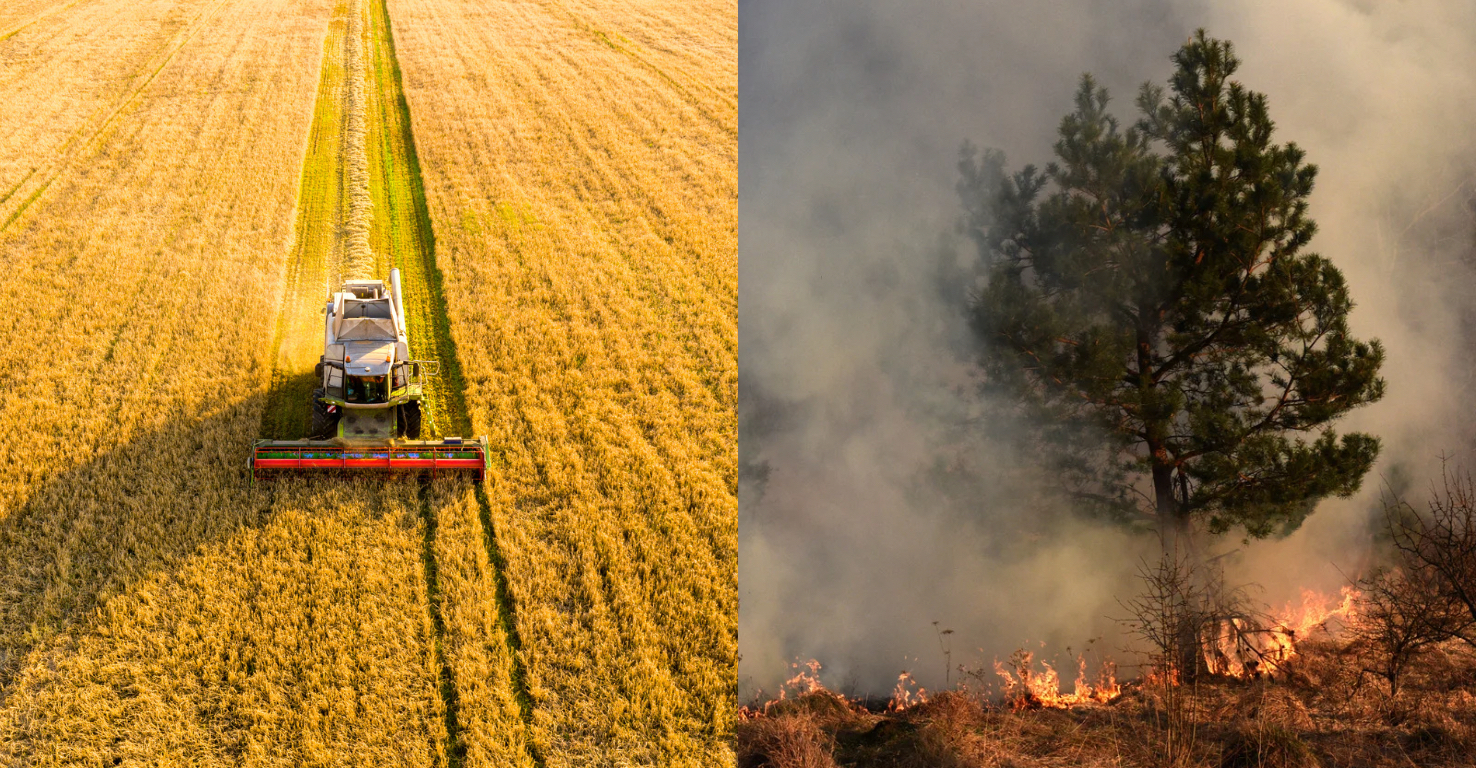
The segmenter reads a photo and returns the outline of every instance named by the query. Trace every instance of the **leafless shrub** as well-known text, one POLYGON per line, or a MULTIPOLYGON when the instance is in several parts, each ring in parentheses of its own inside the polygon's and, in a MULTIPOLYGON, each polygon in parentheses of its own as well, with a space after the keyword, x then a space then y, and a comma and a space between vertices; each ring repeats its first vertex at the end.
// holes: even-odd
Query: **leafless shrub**
POLYGON ((1406 501, 1392 497, 1385 499, 1384 520, 1394 554, 1394 565, 1376 570, 1356 583, 1362 594, 1351 637, 1371 651, 1376 665, 1362 669, 1388 681, 1391 696, 1397 696, 1401 677, 1416 657, 1444 641, 1459 639, 1476 647, 1476 514, 1476 490, 1469 474, 1443 467, 1440 483, 1432 486, 1426 511, 1422 514, 1406 501))
POLYGON ((1185 668, 1194 666, 1194 658, 1198 650, 1195 640, 1198 625, 1203 622, 1200 614, 1201 594, 1196 584, 1195 570, 1187 561, 1165 554, 1155 563, 1141 562, 1137 573, 1144 588, 1139 594, 1120 604, 1131 614, 1124 622, 1131 634, 1144 642, 1147 648, 1146 659, 1154 674, 1178 680, 1186 675, 1185 668))
POLYGON ((1385 519, 1401 570, 1407 574, 1411 585, 1431 594, 1418 599, 1426 603, 1441 602, 1464 615, 1452 628, 1452 635, 1476 647, 1476 634, 1472 630, 1476 625, 1476 489, 1469 473, 1442 467, 1441 485, 1432 487, 1426 513, 1421 515, 1403 500, 1390 499, 1385 502, 1385 519))
POLYGON ((1377 661, 1377 666, 1363 670, 1383 678, 1390 684, 1390 696, 1398 696, 1400 677, 1417 656, 1432 646, 1454 637, 1461 628, 1465 617, 1459 605, 1452 602, 1437 584, 1431 582, 1429 569, 1404 570, 1383 568, 1357 582, 1361 595, 1357 618, 1350 628, 1350 639, 1367 646, 1377 661))
POLYGON ((1129 633, 1145 643, 1149 685, 1159 689, 1154 714, 1166 732, 1161 754, 1163 765, 1177 765, 1193 754, 1196 738, 1191 692, 1181 684, 1194 676, 1202 657, 1200 640, 1205 623, 1204 594, 1197 582, 1197 570, 1192 564, 1166 552, 1156 563, 1141 562, 1138 575, 1143 587, 1142 593, 1120 604, 1131 614, 1124 622, 1129 633))

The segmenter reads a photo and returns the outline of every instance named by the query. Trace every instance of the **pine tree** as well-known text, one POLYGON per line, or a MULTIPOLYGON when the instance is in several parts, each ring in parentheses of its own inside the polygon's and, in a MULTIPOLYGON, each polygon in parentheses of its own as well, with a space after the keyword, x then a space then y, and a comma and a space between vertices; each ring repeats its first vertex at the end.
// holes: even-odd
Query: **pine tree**
POLYGON ((1006 175, 1002 155, 965 146, 959 188, 968 213, 966 224, 984 259, 987 281, 971 305, 987 386, 1021 404, 1041 453, 1075 498, 1122 519, 1147 519, 1165 536, 1180 536, 1197 520, 1219 534, 1238 526, 1254 538, 1294 530, 1323 497, 1354 494, 1378 454, 1379 440, 1364 433, 1336 435, 1331 422, 1383 395, 1381 344, 1350 337, 1346 318, 1353 305, 1342 273, 1327 259, 1304 250, 1316 230, 1306 211, 1316 171, 1294 143, 1274 144, 1266 97, 1230 80, 1239 63, 1229 42, 1208 38, 1202 29, 1172 57, 1176 67, 1167 89, 1144 84, 1137 101, 1142 117, 1125 130, 1107 111, 1108 94, 1084 75, 1072 112, 1060 122, 1055 162, 1006 175))

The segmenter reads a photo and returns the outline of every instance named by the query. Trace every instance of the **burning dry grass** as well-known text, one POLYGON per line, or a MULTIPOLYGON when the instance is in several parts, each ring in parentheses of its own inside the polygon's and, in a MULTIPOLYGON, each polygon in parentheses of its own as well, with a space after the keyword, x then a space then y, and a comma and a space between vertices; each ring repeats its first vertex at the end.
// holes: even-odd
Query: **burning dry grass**
MULTIPOLYGON (((498 456, 487 491, 495 547, 503 554, 531 710, 530 741, 549 766, 622 763, 707 764, 728 759, 736 678, 736 9, 732 3, 575 5, 457 0, 390 0, 389 10, 422 169, 452 334, 467 384, 467 406, 475 432, 489 434, 498 456)), ((499 726, 467 717, 462 725, 470 736, 499 726)))
POLYGON ((1377 662, 1370 649, 1317 634, 1298 645, 1276 679, 1214 676, 1181 687, 1188 731, 1180 735, 1183 752, 1177 761, 1166 762, 1165 704, 1159 683, 1133 680, 1112 703, 1062 708, 1013 708, 1010 701, 987 703, 979 697, 951 690, 896 712, 873 711, 822 689, 773 704, 739 723, 737 740, 740 768, 786 768, 791 765, 902 766, 1197 766, 1225 768, 1306 768, 1312 766, 1467 766, 1476 743, 1476 655, 1467 646, 1446 644, 1416 661, 1401 693, 1395 698, 1363 670, 1377 662))

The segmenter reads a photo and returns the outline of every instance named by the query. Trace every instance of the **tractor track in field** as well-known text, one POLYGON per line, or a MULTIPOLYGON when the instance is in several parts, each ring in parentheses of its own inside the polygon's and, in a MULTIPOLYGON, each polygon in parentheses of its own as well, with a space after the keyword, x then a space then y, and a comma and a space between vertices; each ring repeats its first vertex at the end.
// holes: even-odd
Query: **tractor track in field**
POLYGON ((0 42, 7 40, 36 23, 48 17, 70 9, 85 0, 72 0, 64 5, 48 8, 6 29, 0 31, 0 42))
MULTIPOLYGON (((474 436, 465 396, 466 383, 446 312, 442 276, 436 262, 435 240, 400 70, 386 0, 370 0, 370 79, 374 84, 369 123, 370 178, 375 213, 371 241, 375 252, 393 258, 392 266, 401 269, 412 354, 441 361, 441 377, 432 381, 430 425, 460 436, 474 436)), ((485 488, 479 484, 475 493, 483 544, 495 584, 496 610, 499 624, 510 645, 512 661, 512 684, 525 729, 533 730, 533 706, 515 618, 515 610, 485 488)), ((546 764, 531 737, 524 742, 534 765, 546 764)), ((448 730, 454 699, 448 698, 448 730)), ((449 665, 442 665, 447 678, 454 672, 449 665)), ((426 514, 430 518, 429 500, 425 498, 426 514)))
MULTIPOLYGON (((0 234, 14 224, 60 175, 85 154, 80 149, 99 145, 110 127, 123 111, 133 104, 192 38, 231 1, 219 0, 184 24, 155 54, 147 59, 129 78, 131 84, 118 97, 96 109, 76 127, 48 159, 34 167, 14 186, 0 194, 0 234)), ((63 11, 74 4, 45 12, 0 37, 1 42, 51 13, 63 11)))
MULTIPOLYGON (((322 304, 348 267, 349 212, 354 174, 348 113, 350 65, 357 55, 366 74, 362 119, 371 211, 369 238, 374 278, 387 279, 390 268, 399 268, 412 358, 440 361, 440 375, 427 381, 425 436, 474 436, 464 393, 466 384, 446 313, 441 274, 436 264, 435 243, 385 0, 339 0, 325 39, 318 96, 306 145, 297 208, 296 240, 285 267, 284 288, 272 344, 273 365, 260 435, 276 439, 300 439, 308 433, 309 398, 317 383, 312 371, 322 349, 322 304), (353 51, 352 29, 365 29, 365 50, 353 51), (363 24, 352 23, 354 12, 364 13, 363 24)), ((443 699, 449 767, 457 768, 465 757, 455 671, 449 659, 444 600, 434 546, 440 528, 428 480, 420 485, 417 496, 423 531, 422 566, 432 630, 429 650, 437 671, 437 691, 443 699)), ((475 492, 483 546, 495 581, 497 619, 512 651, 512 682, 525 727, 532 730, 533 714, 511 595, 486 493, 480 486, 475 492)), ((545 765, 531 738, 525 742, 534 765, 545 765)))

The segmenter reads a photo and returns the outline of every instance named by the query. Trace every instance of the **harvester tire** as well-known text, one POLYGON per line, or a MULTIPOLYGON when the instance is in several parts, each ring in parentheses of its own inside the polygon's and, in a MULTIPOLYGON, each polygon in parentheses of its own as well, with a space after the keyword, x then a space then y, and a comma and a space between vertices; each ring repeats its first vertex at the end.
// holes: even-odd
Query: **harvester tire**
POLYGON ((324 389, 320 388, 313 391, 311 437, 318 439, 329 439, 335 437, 340 414, 328 412, 327 406, 322 400, 326 393, 324 389))
POLYGON ((412 400, 400 406, 401 427, 405 436, 412 440, 419 439, 421 432, 421 405, 419 400, 412 400))

